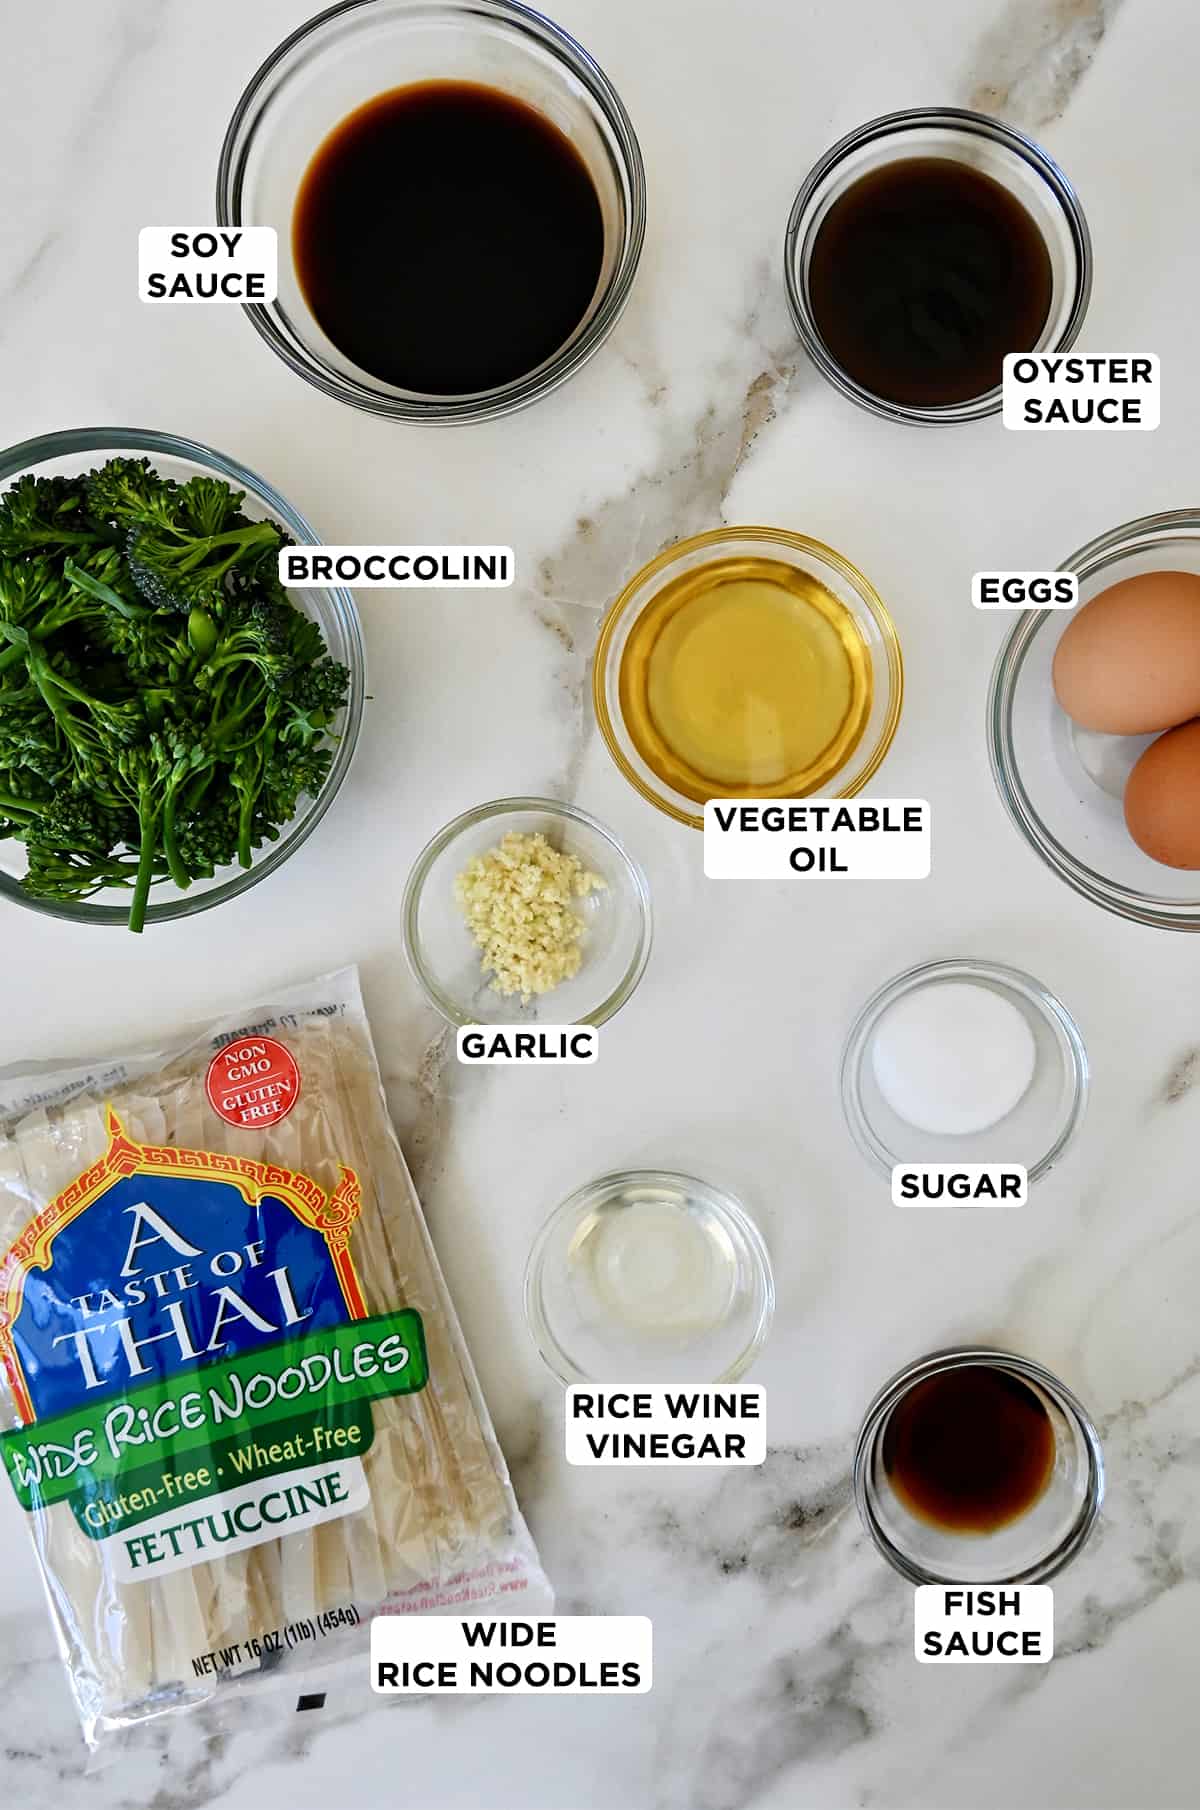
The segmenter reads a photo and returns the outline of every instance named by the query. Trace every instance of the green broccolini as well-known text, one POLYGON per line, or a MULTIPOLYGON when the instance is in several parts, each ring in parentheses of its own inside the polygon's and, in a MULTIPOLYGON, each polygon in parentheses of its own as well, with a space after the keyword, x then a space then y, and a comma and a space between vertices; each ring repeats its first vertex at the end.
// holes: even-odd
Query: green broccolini
POLYGON ((235 862, 249 868, 256 848, 276 839, 305 796, 319 792, 332 765, 331 729, 347 695, 348 673, 329 657, 320 629, 292 604, 276 573, 277 554, 289 538, 276 523, 252 521, 242 513, 243 495, 218 479, 198 476, 180 484, 156 472, 147 460, 125 458, 74 478, 21 478, 0 496, 0 834, 25 843, 25 890, 46 900, 80 900, 111 887, 130 891, 129 927, 141 931, 152 886, 168 880, 181 889, 235 862))

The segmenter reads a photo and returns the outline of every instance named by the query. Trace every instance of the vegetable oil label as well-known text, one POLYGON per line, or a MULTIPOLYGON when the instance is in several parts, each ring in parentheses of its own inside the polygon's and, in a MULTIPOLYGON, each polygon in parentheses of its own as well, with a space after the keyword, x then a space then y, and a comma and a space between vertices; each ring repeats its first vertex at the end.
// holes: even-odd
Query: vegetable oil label
POLYGON ((113 1542, 114 1575, 132 1581, 195 1564, 354 1512, 369 1502, 362 1461, 374 1438, 371 1400, 421 1390, 429 1377, 420 1315, 409 1309, 368 1317, 350 1249, 362 1194, 357 1174, 344 1164, 332 1193, 301 1172, 239 1155, 137 1143, 110 1107, 106 1152, 38 1213, 0 1262, 0 1353, 23 1427, 0 1436, 0 1448, 18 1499, 28 1512, 65 1502, 87 1538, 113 1542))
POLYGON ((814 801, 713 799, 704 805, 704 872, 709 879, 849 878, 858 879, 922 879, 931 871, 930 808, 926 800, 865 799, 814 801))

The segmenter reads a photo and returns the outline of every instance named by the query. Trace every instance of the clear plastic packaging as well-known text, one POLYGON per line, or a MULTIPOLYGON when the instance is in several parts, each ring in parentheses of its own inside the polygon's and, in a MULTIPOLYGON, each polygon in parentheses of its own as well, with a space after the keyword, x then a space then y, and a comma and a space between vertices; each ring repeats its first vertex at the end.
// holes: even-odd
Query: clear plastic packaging
POLYGON ((153 1055, 0 1077, 0 1450, 29 1524, 85 1737, 90 1746, 145 1719, 357 1657, 366 1686, 370 1616, 382 1612, 544 1612, 553 1601, 511 1487, 386 1108, 355 970, 348 969, 221 1020, 153 1055))

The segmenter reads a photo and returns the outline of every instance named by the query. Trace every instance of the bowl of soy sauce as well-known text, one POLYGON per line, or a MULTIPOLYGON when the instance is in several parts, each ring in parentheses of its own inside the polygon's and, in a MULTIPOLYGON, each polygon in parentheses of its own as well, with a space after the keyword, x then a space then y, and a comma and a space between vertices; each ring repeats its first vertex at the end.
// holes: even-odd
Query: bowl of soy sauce
POLYGON ((276 301, 245 308, 256 330, 293 370, 330 396, 381 416, 437 423, 489 419, 532 403, 572 375, 603 342, 629 298, 645 232, 645 177, 637 137, 615 89, 588 52, 559 27, 516 0, 348 0, 299 27, 259 68, 242 94, 226 134, 218 171, 217 214, 221 226, 274 226, 279 239, 279 287, 276 301))
POLYGON ((870 121, 839 141, 814 167, 795 198, 785 238, 785 278, 793 322, 811 360, 832 385, 860 406, 892 420, 931 426, 971 420, 1000 411, 1003 356, 1009 353, 1063 351, 1078 337, 1090 295, 1093 259, 1086 218, 1070 181, 1039 145, 1005 123, 961 108, 904 110, 870 121))

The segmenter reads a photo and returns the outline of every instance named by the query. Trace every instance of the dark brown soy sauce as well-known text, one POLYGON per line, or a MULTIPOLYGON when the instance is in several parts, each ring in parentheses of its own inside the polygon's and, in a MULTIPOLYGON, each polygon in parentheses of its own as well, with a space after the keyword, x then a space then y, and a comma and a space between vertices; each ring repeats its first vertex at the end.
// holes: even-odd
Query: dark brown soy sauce
POLYGON ((897 1496, 918 1518, 950 1532, 988 1533, 1020 1516, 1041 1496, 1049 1480, 1055 1460, 1055 1438, 1048 1412, 1039 1397, 1020 1379, 989 1365, 973 1365, 941 1373, 915 1385, 893 1409, 884 1432, 882 1463, 897 1496))
POLYGON ((316 319, 334 346, 364 370, 400 388, 446 396, 491 389, 527 375, 561 347, 581 321, 596 290, 603 260, 604 232, 600 200, 584 162, 563 133, 536 110, 497 90, 467 82, 435 81, 383 92, 348 116, 320 145, 302 181, 293 217, 293 251, 301 290, 316 319))
POLYGON ((863 176, 835 201, 818 230, 809 263, 808 288, 814 323, 831 356, 857 384, 880 398, 911 407, 943 407, 980 397, 1000 384, 1004 355, 1033 349, 1049 316, 1053 273, 1048 248, 1032 217, 1003 184, 969 165, 942 158, 917 158, 895 162, 863 176))

